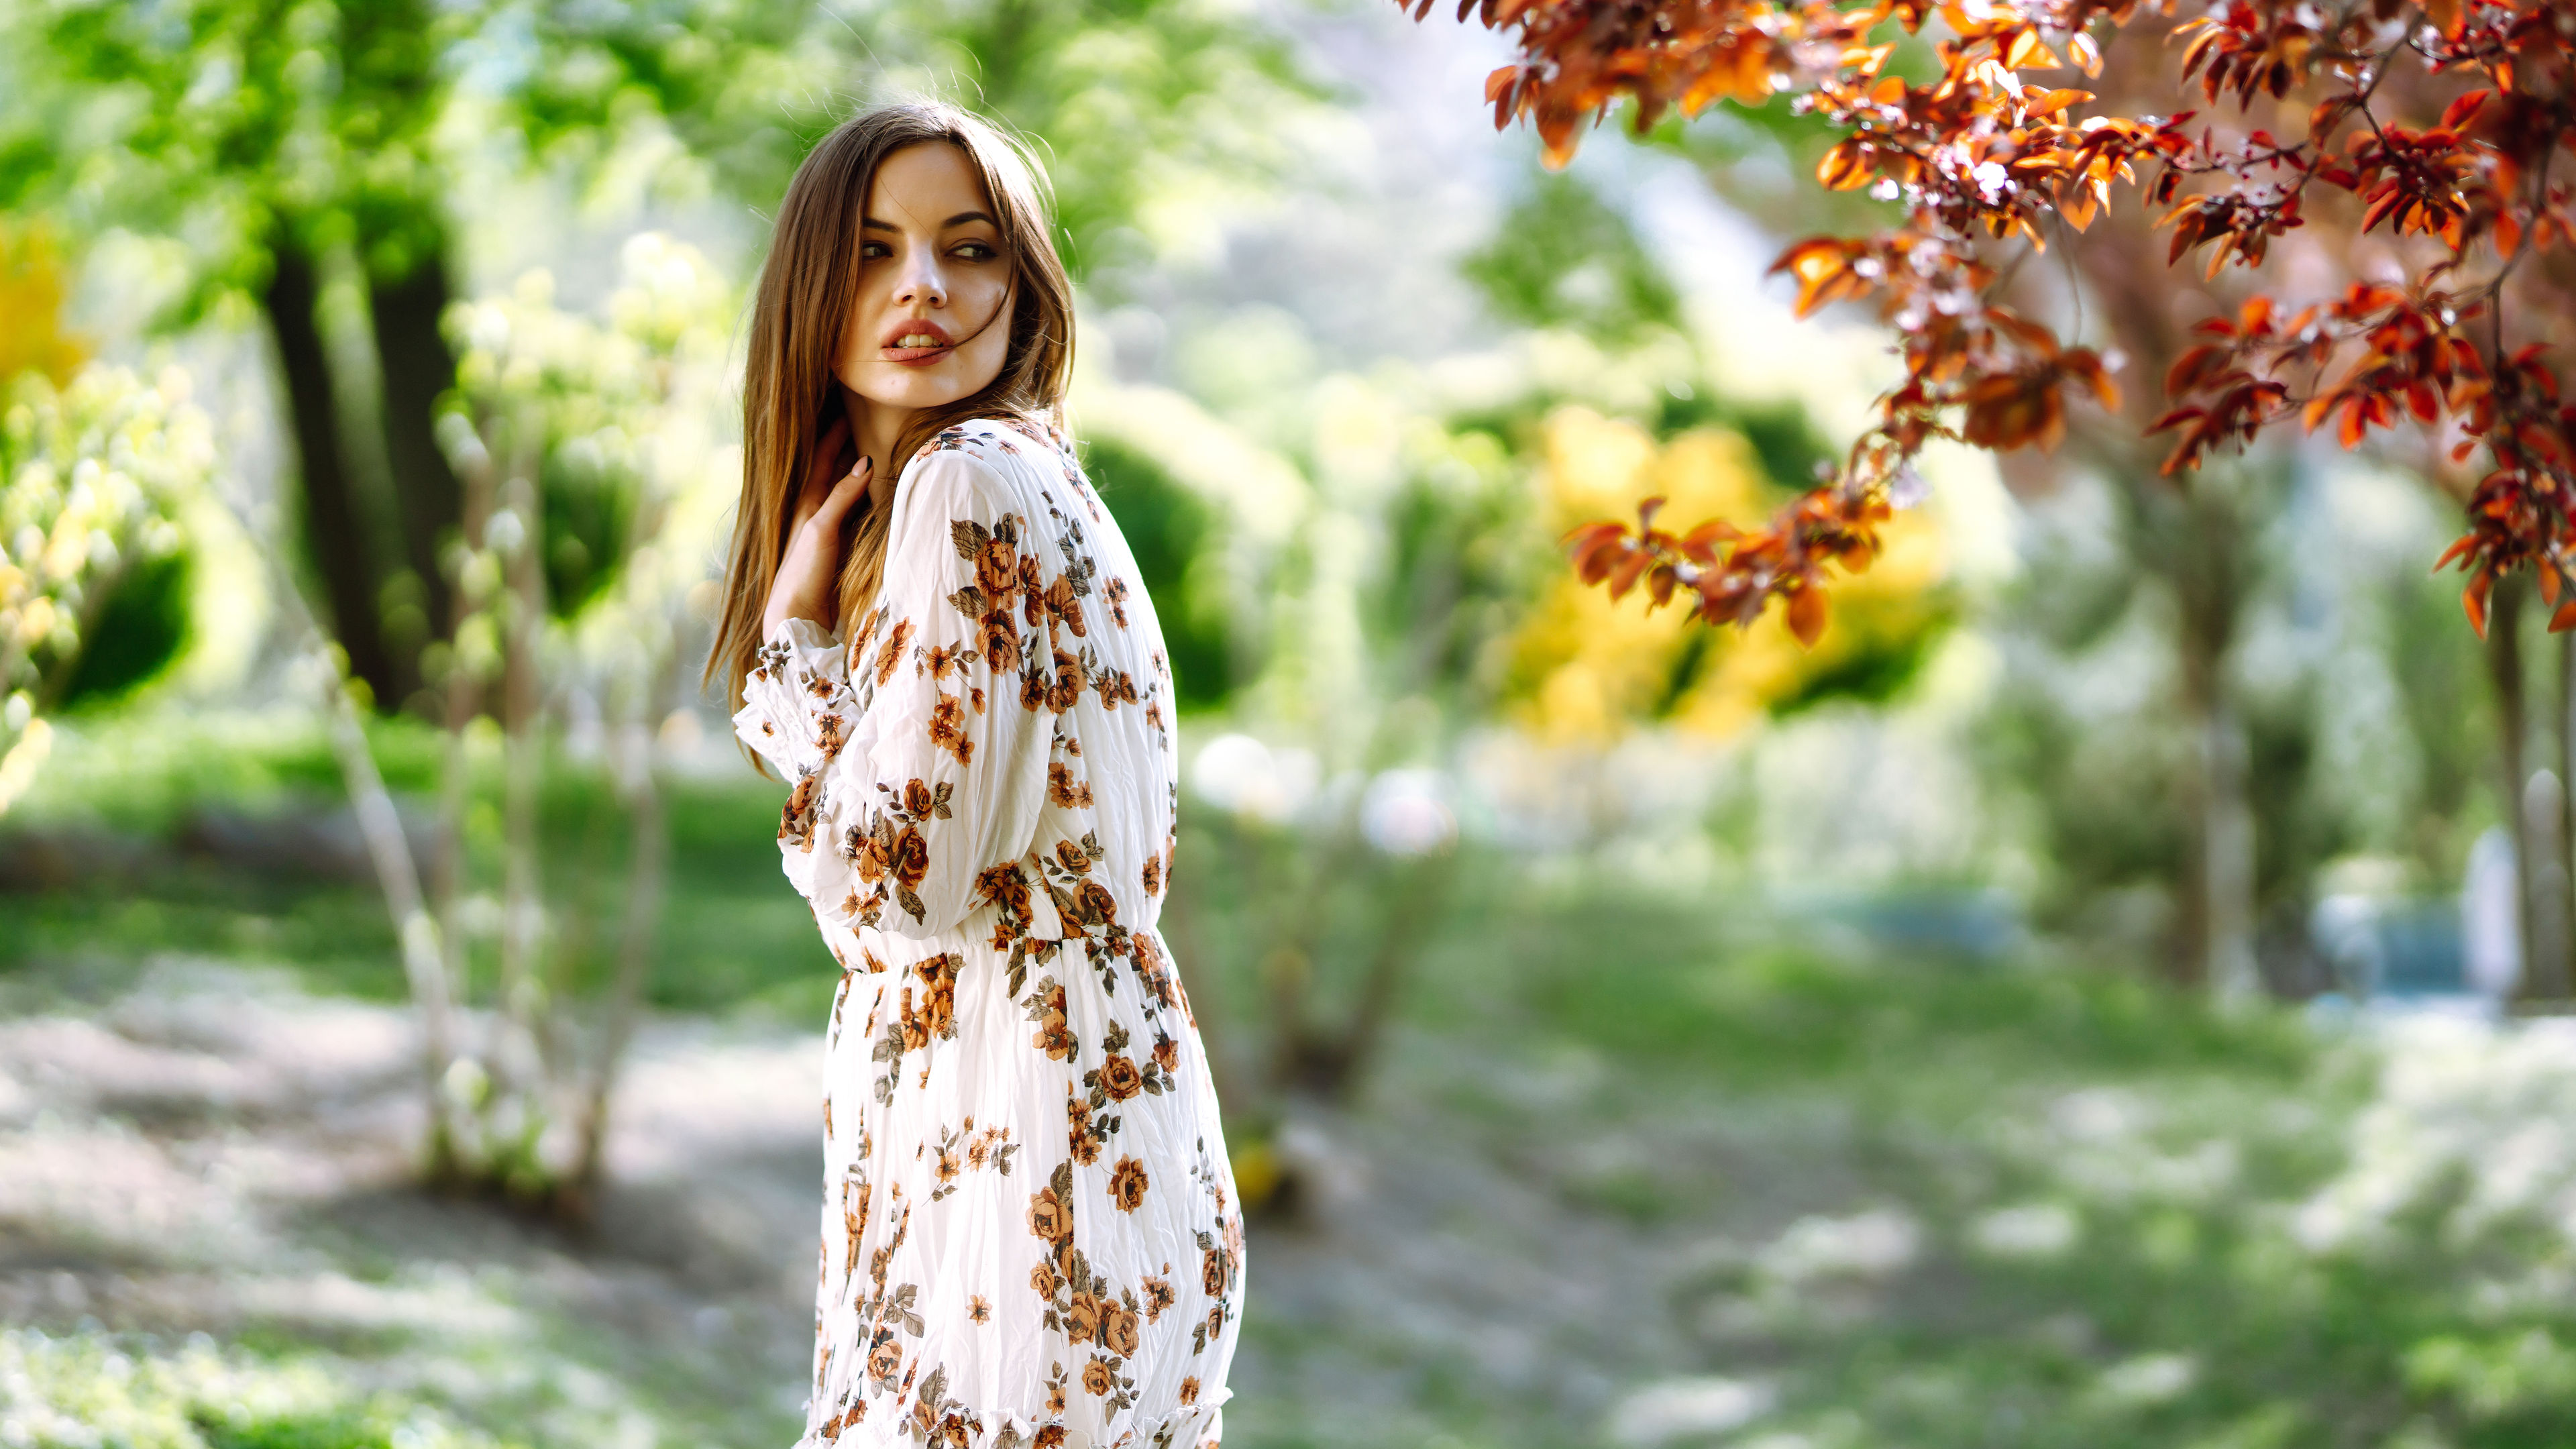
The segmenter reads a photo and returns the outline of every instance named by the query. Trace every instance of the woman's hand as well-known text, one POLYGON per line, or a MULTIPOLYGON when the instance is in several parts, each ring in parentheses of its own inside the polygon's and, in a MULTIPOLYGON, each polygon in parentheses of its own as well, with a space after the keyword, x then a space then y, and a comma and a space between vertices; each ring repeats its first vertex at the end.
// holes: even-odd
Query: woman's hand
POLYGON ((837 418, 818 439, 809 472, 794 505, 789 543, 771 587, 764 611, 764 637, 775 636, 789 618, 803 618, 834 628, 838 615, 834 607, 843 527, 850 509, 867 497, 872 480, 872 460, 863 456, 846 473, 832 477, 849 442, 849 422, 837 418))

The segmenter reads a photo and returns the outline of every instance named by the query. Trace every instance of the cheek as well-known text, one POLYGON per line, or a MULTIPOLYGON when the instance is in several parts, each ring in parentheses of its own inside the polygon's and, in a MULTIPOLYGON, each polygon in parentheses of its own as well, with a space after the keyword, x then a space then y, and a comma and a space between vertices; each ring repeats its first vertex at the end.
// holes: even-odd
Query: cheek
POLYGON ((853 299, 844 324, 837 355, 844 370, 874 360, 875 340, 879 334, 879 324, 883 319, 883 307, 864 285, 853 299))
POLYGON ((1009 307, 1009 290, 1006 281, 977 287, 977 294, 962 310, 968 317, 993 319, 961 352, 960 359, 971 374, 970 390, 987 385, 998 375, 1008 353, 1013 321, 1009 307))

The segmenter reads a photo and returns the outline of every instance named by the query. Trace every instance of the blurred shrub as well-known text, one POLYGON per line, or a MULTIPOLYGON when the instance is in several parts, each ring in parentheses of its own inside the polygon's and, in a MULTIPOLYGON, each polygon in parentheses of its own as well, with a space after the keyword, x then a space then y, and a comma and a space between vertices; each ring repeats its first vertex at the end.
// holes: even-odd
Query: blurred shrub
POLYGON ((1121 440, 1095 438, 1085 450, 1084 468, 1114 515, 1132 551, 1162 630, 1180 709, 1190 711, 1222 709, 1237 683, 1229 635, 1230 626, 1222 593, 1203 568, 1224 562, 1212 547, 1215 520, 1209 503, 1177 481, 1153 456, 1121 440))
MULTIPOLYGON (((2337 525, 2300 516, 2295 470, 2264 460, 2173 490, 2150 477, 2083 478, 2028 515, 2023 574, 2001 598, 1990 625, 2004 668, 1970 746, 1993 795, 2031 831, 2033 910, 2039 924, 2189 973, 2199 919, 2209 731, 2222 727, 2241 743, 2243 804, 2254 823, 2251 892, 2257 955, 2273 989, 2302 997, 2328 985, 2308 945, 2307 920, 2325 864, 2356 849, 2397 856, 2415 836, 2418 860, 2466 847, 2455 827, 2480 758, 2473 728, 2484 701, 2473 652, 2447 630, 2457 595, 2390 581, 2359 547, 2318 543, 2312 531, 2337 525), (2424 771, 2336 769, 2336 730, 2379 730, 2394 755, 2425 746, 2424 771), (2332 612, 2317 605, 2340 591, 2354 602, 2332 612)), ((2439 889, 2456 880, 2457 854, 2414 884, 2439 889)))
MULTIPOLYGON (((126 369, 94 365, 61 389, 39 374, 23 374, 11 386, 0 422, 0 687, 30 691, 38 708, 58 704, 75 668, 92 648, 116 593, 152 563, 175 556, 183 540, 176 515, 189 494, 204 484, 215 464, 211 433, 205 415, 187 404, 188 380, 174 369, 148 387, 126 369)), ((176 639, 163 640, 155 664, 167 658, 176 639)), ((130 662, 136 641, 118 641, 130 662)), ((170 589, 166 574, 155 586, 170 589)))
POLYGON ((173 368, 148 387, 126 369, 92 365, 63 387, 32 371, 9 383, 0 423, 0 814, 27 787, 51 737, 43 716, 60 708, 75 692, 112 693, 152 675, 175 654, 184 630, 183 576, 171 563, 182 545, 180 514, 211 477, 215 461, 210 425, 187 401, 187 378, 173 368))

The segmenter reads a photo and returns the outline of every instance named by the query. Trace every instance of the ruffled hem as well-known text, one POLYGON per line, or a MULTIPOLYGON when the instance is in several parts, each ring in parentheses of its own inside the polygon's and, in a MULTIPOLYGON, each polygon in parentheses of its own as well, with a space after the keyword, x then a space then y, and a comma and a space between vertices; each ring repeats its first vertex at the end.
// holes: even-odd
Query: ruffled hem
POLYGON ((1092 1440, 1085 1430, 1065 1424, 1057 1417, 1026 1418, 1015 1414, 950 1412, 925 1441, 910 1414, 849 1425, 832 1438, 819 1427, 809 1429, 793 1449, 1038 1449, 1040 1433, 1051 1426, 1064 1429, 1062 1436, 1047 1443, 1046 1449, 1215 1449, 1221 1434, 1221 1408, 1233 1396, 1231 1389, 1217 1388, 1200 1402, 1155 1419, 1133 1414, 1108 1439, 1092 1440))

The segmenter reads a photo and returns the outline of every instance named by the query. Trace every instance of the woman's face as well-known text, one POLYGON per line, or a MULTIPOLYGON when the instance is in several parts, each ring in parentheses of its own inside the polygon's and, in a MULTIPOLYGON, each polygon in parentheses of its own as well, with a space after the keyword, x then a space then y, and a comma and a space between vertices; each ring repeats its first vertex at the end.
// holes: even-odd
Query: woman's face
POLYGON ((1009 346, 1012 267, 980 181, 958 146, 930 141, 894 150, 877 165, 859 222, 861 265, 856 303, 846 326, 834 370, 842 385, 870 403, 900 412, 942 405, 972 395, 998 377, 1009 346))

